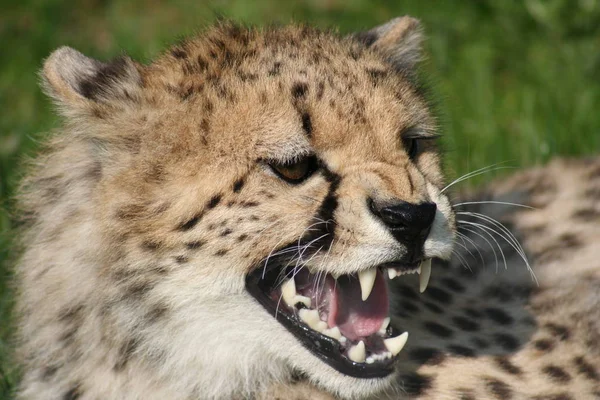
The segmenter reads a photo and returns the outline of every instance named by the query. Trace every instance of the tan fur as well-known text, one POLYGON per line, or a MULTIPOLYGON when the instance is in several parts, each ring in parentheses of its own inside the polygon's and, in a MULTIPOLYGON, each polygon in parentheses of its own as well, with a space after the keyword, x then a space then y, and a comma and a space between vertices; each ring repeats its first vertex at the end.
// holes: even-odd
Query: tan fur
MULTIPOLYGON (((422 140, 418 158, 409 160, 400 135, 409 129, 425 137, 435 133, 435 122, 412 80, 420 40, 418 23, 413 19, 401 18, 349 39, 299 26, 258 30, 223 24, 177 46, 146 67, 125 57, 107 64, 92 60, 69 48, 58 49, 46 62, 42 77, 66 122, 23 185, 21 204, 26 225, 23 241, 25 251, 18 265, 21 354, 24 370, 20 399, 163 399, 277 397, 313 398, 312 390, 346 398, 377 396, 407 389, 403 379, 415 375, 415 364, 401 358, 398 377, 364 380, 341 375, 311 354, 245 291, 244 277, 275 250, 328 223, 315 218, 328 196, 336 196, 334 231, 325 232, 333 239, 327 249, 301 261, 307 268, 337 274, 353 273, 399 257, 407 251, 372 215, 366 201, 434 201, 438 207, 434 227, 425 244, 425 256, 449 259, 456 228, 455 216, 445 195, 435 142, 422 140), (266 164, 295 159, 314 152, 326 166, 300 185, 291 185, 278 178, 266 164), (293 383, 295 374, 302 373, 305 381, 293 383)), ((441 342, 430 334, 419 335, 419 320, 407 319, 399 309, 397 324, 412 324, 410 345, 441 342)), ((436 393, 450 394, 450 382, 436 393)))

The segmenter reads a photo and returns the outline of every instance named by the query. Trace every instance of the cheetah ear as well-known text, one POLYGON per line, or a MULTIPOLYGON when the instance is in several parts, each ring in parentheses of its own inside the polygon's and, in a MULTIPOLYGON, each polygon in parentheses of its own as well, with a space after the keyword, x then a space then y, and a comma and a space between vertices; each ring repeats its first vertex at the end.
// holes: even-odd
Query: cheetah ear
POLYGON ((414 74, 418 63, 422 58, 422 45, 423 37, 420 23, 417 19, 407 16, 395 18, 384 24, 367 31, 358 33, 354 35, 355 39, 361 42, 367 46, 379 51, 395 66, 398 71, 410 75, 414 74))
POLYGON ((70 47, 61 47, 53 52, 46 60, 41 74, 44 88, 49 95, 57 102, 64 114, 77 113, 91 108, 96 104, 103 104, 132 100, 139 94, 141 86, 141 76, 137 65, 128 57, 120 57, 108 63, 101 62, 88 57, 70 47))

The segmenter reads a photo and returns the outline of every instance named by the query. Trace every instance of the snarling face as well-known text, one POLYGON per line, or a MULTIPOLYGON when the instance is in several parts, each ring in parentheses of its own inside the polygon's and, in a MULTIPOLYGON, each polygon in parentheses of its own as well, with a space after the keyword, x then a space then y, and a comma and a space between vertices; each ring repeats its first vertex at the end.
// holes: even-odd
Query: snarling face
POLYGON ((112 291, 131 289, 127 276, 147 276, 152 283, 137 300, 142 311, 152 293, 164 300, 166 311, 160 314, 160 326, 140 332, 139 345, 161 350, 166 364, 174 370, 214 368, 239 386, 259 375, 280 376, 283 371, 300 371, 325 388, 342 395, 368 394, 385 386, 394 370, 394 359, 409 337, 390 324, 390 279, 402 279, 405 274, 420 274, 420 291, 426 290, 433 257, 449 258, 454 234, 454 218, 447 197, 443 194, 435 124, 414 80, 420 40, 416 21, 402 17, 369 32, 346 38, 298 27, 258 31, 222 26, 180 45, 148 67, 124 59, 112 64, 102 64, 65 49, 61 57, 77 67, 56 72, 49 61, 46 73, 55 97, 70 102, 67 113, 72 119, 86 115, 105 175, 98 189, 106 240, 113 241, 116 257, 106 276, 116 276, 112 291), (60 90, 73 92, 71 101, 60 90))

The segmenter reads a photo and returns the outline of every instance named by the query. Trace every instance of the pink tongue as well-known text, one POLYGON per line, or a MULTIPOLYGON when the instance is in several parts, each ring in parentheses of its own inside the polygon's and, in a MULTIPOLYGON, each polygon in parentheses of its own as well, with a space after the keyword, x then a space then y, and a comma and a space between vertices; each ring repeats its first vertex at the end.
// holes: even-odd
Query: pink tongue
POLYGON ((388 315, 389 303, 386 284, 381 271, 378 269, 373 289, 368 298, 363 302, 361 298, 361 291, 358 278, 354 277, 343 277, 338 280, 336 287, 337 307, 331 307, 331 311, 337 308, 336 312, 330 312, 328 324, 332 326, 332 322, 339 327, 342 334, 346 337, 352 340, 356 340, 367 337, 379 330, 384 320, 388 315))
POLYGON ((366 301, 362 301, 359 281, 356 276, 342 276, 337 281, 328 274, 317 281, 317 276, 309 273, 304 269, 295 275, 296 287, 300 294, 310 297, 314 308, 318 308, 322 320, 327 321, 329 327, 338 326, 343 336, 354 341, 367 337, 379 330, 384 320, 388 315, 389 303, 387 289, 382 273, 378 268, 373 289, 366 301))

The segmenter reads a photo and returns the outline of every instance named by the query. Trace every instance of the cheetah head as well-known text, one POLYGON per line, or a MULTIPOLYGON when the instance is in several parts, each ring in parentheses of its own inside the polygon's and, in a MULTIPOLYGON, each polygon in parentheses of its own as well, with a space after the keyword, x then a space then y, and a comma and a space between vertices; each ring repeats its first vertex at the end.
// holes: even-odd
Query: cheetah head
POLYGON ((418 272, 421 292, 426 288, 433 258, 450 258, 456 221, 447 198, 443 193, 435 122, 415 81, 421 38, 417 21, 404 16, 364 33, 346 37, 297 26, 258 30, 223 24, 177 46, 149 65, 141 65, 124 56, 108 64, 93 60, 69 48, 58 49, 47 61, 43 72, 46 86, 71 125, 73 142, 80 143, 79 164, 94 163, 100 172, 94 177, 90 211, 100 223, 104 262, 98 268, 104 283, 96 288, 107 328, 114 337, 136 336, 136 351, 127 368, 147 368, 162 376, 176 376, 181 390, 193 388, 210 397, 253 392, 298 372, 328 391, 346 397, 365 396, 386 388, 392 380, 395 358, 409 335, 396 330, 390 320, 390 280, 418 272))

